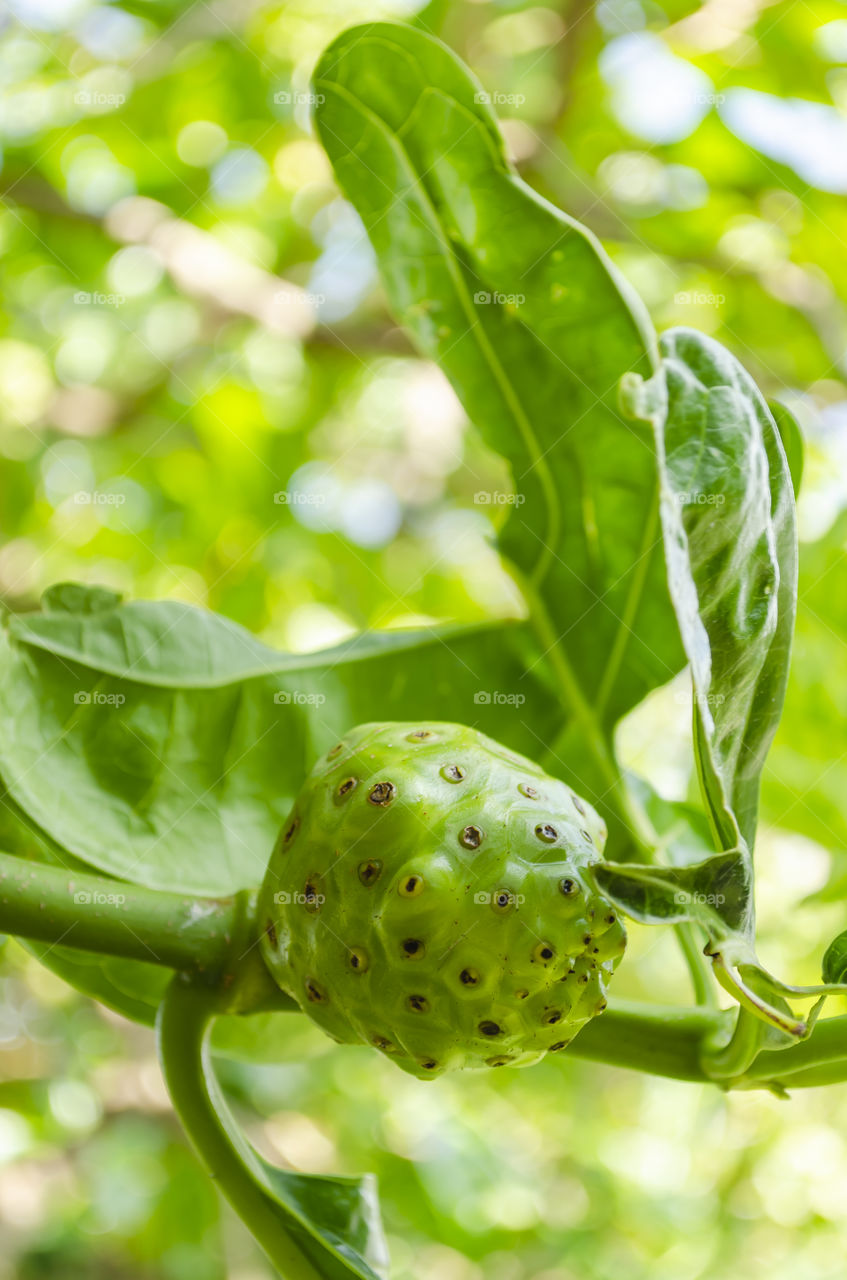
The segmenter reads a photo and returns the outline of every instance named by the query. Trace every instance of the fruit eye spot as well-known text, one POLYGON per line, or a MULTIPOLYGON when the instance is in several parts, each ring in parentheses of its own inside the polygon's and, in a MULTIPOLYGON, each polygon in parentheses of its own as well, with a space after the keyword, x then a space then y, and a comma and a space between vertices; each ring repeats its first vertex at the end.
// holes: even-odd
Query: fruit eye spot
POLYGON ((415 742, 426 740, 434 736, 432 731, 424 729, 418 729, 407 735, 407 741, 415 742))
POLYGON ((520 783, 518 786, 518 791, 528 798, 533 799, 537 799, 539 794, 536 788, 526 783, 520 783))
POLYGON ((371 1040, 372 1044, 379 1049, 386 1053, 396 1052, 396 1047, 393 1042, 387 1038, 380 1035, 374 1035, 371 1040))
POLYGON ((499 1067, 508 1064, 512 1059, 506 1055, 500 1055, 502 1056, 497 1056, 486 1059, 486 1065, 490 1067, 499 1067))
POLYGON ((562 894, 567 897, 571 897, 576 896, 579 892, 579 885, 573 878, 565 877, 559 883, 559 887, 562 894))
POLYGON ((386 807, 392 802, 396 794, 396 789, 393 783, 389 782, 379 782, 374 785, 369 792, 368 799, 371 804, 380 807, 386 807))
POLYGON ((454 764, 442 766, 440 772, 441 776, 446 780, 450 782, 457 783, 463 780, 465 776, 465 771, 461 766, 454 764))
POLYGON ((479 848, 484 837, 484 832, 477 826, 473 825, 469 825, 464 828, 460 834, 459 839, 460 844, 465 848, 475 850, 479 848))
POLYGON ((405 955, 409 958, 418 958, 422 957, 425 951, 425 944, 422 940, 411 938, 406 938, 402 944, 402 949, 405 955))
POLYGON ((413 994, 408 997, 408 1006, 414 1011, 424 1013, 428 1012, 430 1007, 428 999, 425 996, 413 994))
POLYGON ((589 980, 589 975, 586 973, 582 973, 579 977, 578 981, 582 984, 587 984, 589 980))
POLYGON ((400 895, 407 898, 414 898, 418 896, 423 892, 424 886, 424 882, 422 877, 417 875, 412 875, 403 880, 398 887, 400 895))
POLYGON ((592 838, 589 832, 585 829, 581 829, 579 834, 589 843, 593 844, 592 838))
POLYGON ((558 1042, 550 1046, 549 1052, 557 1052, 567 1047, 568 1041, 561 1041, 563 1042, 558 1042))
POLYGON ((438 1063, 434 1060, 428 1060, 421 1063, 422 1068, 426 1070, 434 1070, 438 1068, 438 1063))
POLYGON ((605 918, 606 924, 613 925, 616 921, 616 915, 613 913, 609 913, 605 918))
POLYGON ((520 989, 515 992, 515 997, 520 1000, 526 999, 529 995, 529 991, 526 989, 520 989))
POLYGON ((563 1016, 561 1010, 552 1010, 546 1011, 542 1018, 542 1022, 546 1025, 552 1025, 558 1023, 563 1016))
POLYGON ((355 789, 358 784, 358 779, 352 776, 347 778, 339 784, 334 797, 339 801, 345 798, 355 789))
POLYGON ((376 882, 382 871, 382 862, 378 860, 369 860, 360 864, 358 868, 358 877, 363 885, 369 886, 376 882))
POLYGON ((491 896, 491 906, 493 911, 498 914, 503 915, 508 914, 514 906, 516 901, 515 895, 511 893, 508 889, 499 889, 491 896))
POLYGON ((462 984, 469 986, 473 986, 478 984, 480 980, 480 975, 478 971, 472 968, 465 968, 460 973, 459 977, 462 984))
POLYGON ((343 742, 340 742, 331 748, 327 753, 327 759, 330 760, 336 758, 343 748, 343 742))
POLYGON ((592 934, 586 934, 583 938, 583 942, 584 946, 588 946, 592 943, 593 939, 592 934))
POLYGON ((574 794, 572 798, 574 806, 579 813, 584 817, 586 812, 583 804, 578 797, 574 794))
POLYGON ((269 940, 272 947, 276 949, 278 940, 275 927, 272 921, 268 920, 265 927, 265 933, 269 940))
POLYGON ((533 949, 532 957, 534 961, 542 963, 547 963, 554 958, 555 952, 554 948, 547 942, 541 942, 533 949))
POLYGON ((312 979, 307 979, 305 985, 305 989, 308 1000, 313 1003, 322 1003, 326 1001, 326 996, 319 984, 312 979))
POLYGON ((294 817, 285 831, 283 839, 285 845, 290 844, 299 829, 300 823, 300 817, 294 817))
POLYGON ((478 1029, 481 1034, 487 1037, 495 1037, 502 1034, 502 1029, 498 1023, 487 1019, 479 1024, 478 1029))
POLYGON ((354 948, 350 950, 348 958, 351 969, 357 972, 365 972, 369 967, 369 958, 366 952, 360 948, 354 948))
POLYGON ((321 885, 320 879, 316 874, 308 878, 304 886, 303 895, 303 905, 308 912, 315 914, 320 911, 324 898, 320 891, 321 885))
POLYGON ((546 843, 554 843, 558 838, 558 832, 556 828, 547 822, 546 824, 540 824, 535 827, 535 834, 538 839, 546 843))

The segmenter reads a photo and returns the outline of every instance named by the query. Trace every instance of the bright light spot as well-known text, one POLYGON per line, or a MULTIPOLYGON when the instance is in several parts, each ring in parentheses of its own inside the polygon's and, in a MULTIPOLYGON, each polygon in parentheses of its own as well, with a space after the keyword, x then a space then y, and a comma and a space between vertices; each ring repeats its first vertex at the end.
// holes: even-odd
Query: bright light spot
POLYGON ((138 55, 144 42, 146 25, 141 19, 117 7, 99 6, 88 12, 76 26, 75 33, 82 44, 97 57, 103 59, 127 59, 138 55))
POLYGON ((285 496, 286 502, 295 518, 305 527, 317 532, 327 532, 336 528, 343 491, 343 486, 333 473, 331 468, 321 462, 310 462, 297 469, 291 476, 285 496))
POLYGON ((723 121, 735 135, 764 154, 794 169, 803 179, 821 190, 839 193, 847 192, 847 122, 841 112, 831 105, 797 98, 784 98, 751 89, 739 88, 729 90, 720 111, 723 121))
POLYGON ((163 275, 164 268, 160 256, 146 246, 138 245, 119 250, 111 259, 107 268, 107 278, 111 287, 116 293, 130 297, 139 296, 149 292, 157 286, 163 275))
POLYGON ((94 215, 100 215, 106 212, 111 206, 134 192, 134 177, 132 171, 117 163, 109 149, 99 140, 89 136, 76 139, 65 148, 62 157, 62 166, 66 175, 67 199, 72 206, 94 215))
POLYGON ((9 10, 18 16, 26 27, 57 31, 69 26, 88 9, 90 0, 8 0, 9 10))
POLYGON ((308 652, 335 645, 357 633, 357 629, 353 623, 339 612, 325 605, 312 603, 299 606, 290 613, 285 624, 285 647, 294 652, 308 652))
POLYGON ((600 57, 600 70, 611 90, 611 106, 620 123, 632 134, 657 143, 680 141, 694 131, 716 100, 712 83, 706 75, 692 64, 674 55, 659 37, 645 32, 617 37, 605 48, 600 57))
POLYGON ((360 546, 373 549, 386 545, 395 536, 402 522, 402 510, 394 490, 383 481, 365 479, 354 485, 341 501, 339 516, 339 527, 346 537, 360 546))
POLYGON ((49 1087, 49 1098, 50 1108, 57 1121, 65 1128, 80 1131, 89 1130, 95 1127, 100 1119, 101 1109, 97 1095, 83 1082, 70 1080, 53 1081, 49 1087))
POLYGON ((45 411, 49 403, 53 387, 49 366, 45 357, 37 348, 14 339, 2 339, 0 343, 0 422, 9 426, 24 426, 38 420, 45 411))
POLYGON ((308 184, 328 181, 331 175, 329 163, 323 150, 314 141, 301 139, 285 144, 276 154, 273 161, 273 169, 277 180, 284 189, 296 192, 308 184))
POLYGON ((166 359, 182 351, 196 340, 199 333, 200 323, 196 308, 185 299, 169 299, 152 307, 141 324, 140 333, 145 346, 162 360, 166 359))
POLYGON ((94 473, 87 447, 77 442, 67 441, 56 444, 45 453, 40 463, 45 494, 52 507, 56 507, 63 501, 78 492, 90 492, 94 487, 94 473))
POLYGON ((105 371, 115 352, 117 343, 113 327, 106 318, 93 315, 75 321, 68 327, 68 335, 59 348, 55 357, 55 368, 57 377, 66 384, 95 382, 105 371))
POLYGON ((847 62, 847 19, 835 19, 819 27, 814 36, 814 43, 817 51, 821 57, 832 62, 847 62))
POLYGON ((0 1164, 16 1159, 22 1155, 29 1149, 31 1141, 31 1134, 30 1127, 26 1120, 16 1112, 2 1108, 0 1112, 0 1164))
POLYGON ((204 167, 214 163, 223 155, 228 144, 228 138, 224 129, 218 124, 204 120, 196 120, 184 126, 177 137, 176 148, 179 158, 186 164, 196 167, 204 167))
POLYGON ((323 252, 314 264, 308 286, 308 293, 322 299, 319 306, 319 318, 326 323, 332 323, 345 317, 353 311, 373 284, 376 274, 375 255, 358 214, 346 201, 337 200, 322 209, 313 222, 312 230, 315 237, 324 244, 323 252))
POLYGON ((215 164, 211 176, 211 184, 213 195, 219 204, 232 206, 248 204, 259 197, 266 187, 269 176, 269 168, 265 160, 252 148, 242 147, 232 149, 215 164))

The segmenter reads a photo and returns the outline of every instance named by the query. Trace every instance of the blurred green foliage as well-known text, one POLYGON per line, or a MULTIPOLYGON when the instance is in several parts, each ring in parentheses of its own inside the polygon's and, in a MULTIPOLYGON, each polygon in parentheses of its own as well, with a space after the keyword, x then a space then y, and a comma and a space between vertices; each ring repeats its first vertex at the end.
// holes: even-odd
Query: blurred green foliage
MULTIPOLYGON (((843 508, 847 499, 845 352, 847 279, 847 16, 844 5, 623 0, 523 3, 332 0, 181 5, 163 0, 8 0, 0 18, 0 495, 0 597, 11 610, 31 607, 46 584, 67 577, 211 605, 284 648, 313 648, 362 627, 514 613, 517 599, 486 540, 494 514, 474 502, 476 491, 503 488, 501 463, 482 448, 439 373, 416 358, 385 312, 368 245, 309 131, 309 72, 323 45, 356 20, 405 17, 442 36, 475 68, 500 115, 513 157, 529 183, 594 229, 648 304, 658 326, 687 323, 721 338, 769 393, 791 405, 806 431, 799 632, 785 718, 767 771, 758 855, 762 958, 814 982, 825 943, 844 926, 847 677, 843 508)), ((398 1280, 698 1280, 841 1280, 847 1238, 847 1102, 841 1090, 803 1092, 786 1105, 764 1094, 729 1095, 559 1059, 526 1071, 416 1083, 367 1050, 339 1049, 292 1017, 289 1042, 270 1064, 228 1063, 226 1080, 256 1141, 271 1157, 308 1169, 378 1172, 398 1280)), ((194 1162, 167 1107, 149 1034, 82 1000, 10 942, 4 950, 0 1020, 0 1280, 262 1280, 266 1265, 194 1162)), ((620 735, 629 760, 671 796, 691 789, 686 686, 680 681, 634 713, 620 735)), ((669 938, 637 928, 618 994, 687 998, 669 938)))

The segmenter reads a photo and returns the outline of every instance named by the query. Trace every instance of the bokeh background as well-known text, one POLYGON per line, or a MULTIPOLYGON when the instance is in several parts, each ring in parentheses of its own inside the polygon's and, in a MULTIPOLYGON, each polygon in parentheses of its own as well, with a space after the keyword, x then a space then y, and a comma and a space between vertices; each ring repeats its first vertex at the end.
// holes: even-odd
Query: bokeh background
MULTIPOLYGON (((350 22, 385 17, 417 22, 446 39, 475 69, 496 102, 513 159, 532 185, 593 228, 647 303, 658 327, 689 323, 722 339, 801 421, 809 444, 801 500, 802 602, 786 716, 765 779, 758 861, 762 959, 783 976, 814 982, 825 943, 845 925, 847 881, 847 574, 844 563, 847 493, 847 4, 743 0, 606 0, 548 4, 339 0, 125 0, 6 0, 0 15, 0 600, 10 611, 33 607, 45 585, 68 578, 109 584, 137 596, 176 597, 225 612, 280 647, 309 650, 363 628, 512 614, 520 607, 490 545, 490 516, 473 498, 502 464, 484 451, 438 371, 417 359, 385 310, 371 252, 309 129, 308 74, 323 44, 350 22)), ((765 1093, 728 1095, 565 1059, 521 1071, 419 1084, 370 1051, 337 1048, 297 1017, 277 1061, 223 1066, 246 1127, 269 1154, 307 1170, 378 1172, 397 1280, 843 1280, 847 1247, 847 1089, 811 1090, 783 1102, 765 1093)), ((239 1222, 221 1207, 170 1115, 149 1034, 83 999, 7 941, 0 973, 0 1280, 265 1280, 271 1273, 239 1222)), ((692 791, 685 680, 655 695, 620 729, 622 754, 671 797, 692 791)), ((681 962, 661 931, 636 930, 617 994, 670 1001, 688 999, 681 962)))

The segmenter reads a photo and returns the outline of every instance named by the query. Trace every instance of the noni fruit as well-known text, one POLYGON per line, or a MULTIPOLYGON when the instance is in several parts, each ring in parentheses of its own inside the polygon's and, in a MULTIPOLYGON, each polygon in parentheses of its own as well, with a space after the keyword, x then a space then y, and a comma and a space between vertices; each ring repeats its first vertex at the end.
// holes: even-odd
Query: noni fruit
POLYGON ((611 904, 593 888, 589 867, 600 859, 607 831, 595 810, 563 783, 481 733, 457 724, 432 722, 367 724, 351 731, 316 764, 284 825, 269 865, 261 897, 263 955, 278 984, 336 1041, 372 1044, 409 1072, 426 1079, 455 1068, 530 1064, 566 1046, 583 1025, 605 1008, 606 986, 626 946, 625 930, 611 904))

